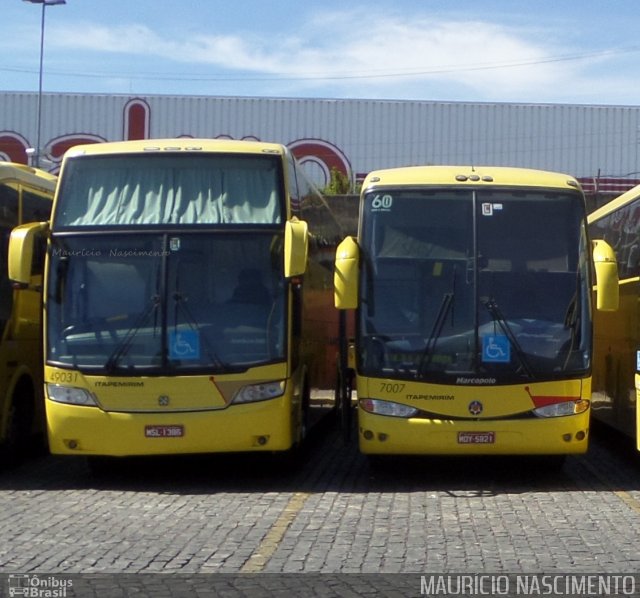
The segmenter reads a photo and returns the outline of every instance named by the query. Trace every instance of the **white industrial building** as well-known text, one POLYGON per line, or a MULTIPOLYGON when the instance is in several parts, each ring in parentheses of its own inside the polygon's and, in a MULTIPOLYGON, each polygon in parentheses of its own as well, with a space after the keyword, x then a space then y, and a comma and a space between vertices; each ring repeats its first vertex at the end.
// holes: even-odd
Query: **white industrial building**
MULTIPOLYGON (((326 183, 333 166, 355 181, 377 168, 423 164, 464 164, 520 166, 565 172, 579 178, 589 196, 611 197, 640 182, 640 106, 610 106, 347 99, 303 99, 242 97, 144 96, 47 93, 41 97, 40 136, 41 154, 50 170, 56 170, 64 150, 78 143, 147 138, 182 137, 221 137, 278 141, 290 147, 320 187, 326 183)), ((0 159, 27 163, 27 148, 36 148, 38 137, 38 93, 2 92, 0 96, 0 159)))

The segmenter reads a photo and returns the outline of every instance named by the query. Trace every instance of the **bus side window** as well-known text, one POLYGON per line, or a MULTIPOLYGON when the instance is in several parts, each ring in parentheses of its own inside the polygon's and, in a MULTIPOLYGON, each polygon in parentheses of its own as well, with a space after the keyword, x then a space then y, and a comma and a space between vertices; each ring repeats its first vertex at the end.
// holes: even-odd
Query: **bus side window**
POLYGON ((590 234, 593 239, 603 239, 612 246, 616 253, 618 265, 619 279, 625 279, 640 275, 640 243, 639 239, 640 229, 640 197, 590 226, 590 234))

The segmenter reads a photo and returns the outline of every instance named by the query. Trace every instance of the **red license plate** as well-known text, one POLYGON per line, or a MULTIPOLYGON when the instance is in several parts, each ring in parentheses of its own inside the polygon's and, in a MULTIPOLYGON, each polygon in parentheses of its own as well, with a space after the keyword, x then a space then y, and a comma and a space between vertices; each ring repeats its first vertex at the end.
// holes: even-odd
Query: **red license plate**
POLYGON ((495 443, 495 432, 458 432, 458 444, 491 444, 495 443))
POLYGON ((176 438, 184 436, 184 425, 147 425, 145 428, 145 437, 150 438, 176 438))

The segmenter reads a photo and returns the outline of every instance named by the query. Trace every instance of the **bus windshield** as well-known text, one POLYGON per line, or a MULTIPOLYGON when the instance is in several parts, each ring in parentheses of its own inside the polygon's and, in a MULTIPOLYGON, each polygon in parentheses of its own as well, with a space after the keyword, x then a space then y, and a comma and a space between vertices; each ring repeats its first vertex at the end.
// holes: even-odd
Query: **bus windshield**
POLYGON ((54 231, 91 227, 171 225, 254 224, 278 224, 283 222, 283 188, 280 157, 276 155, 241 155, 213 153, 195 156, 191 154, 170 153, 129 155, 81 156, 70 158, 66 163, 53 224, 54 231))
POLYGON ((589 369, 590 315, 584 210, 580 194, 542 190, 451 190, 420 188, 379 190, 365 196, 362 241, 364 265, 358 330, 360 367, 366 375, 397 377, 452 383, 485 379, 495 383, 572 377, 589 369))
POLYGON ((50 277, 47 289, 48 317, 48 363, 89 372, 126 374, 181 372, 241 371, 255 365, 285 360, 285 283, 282 270, 282 233, 264 232, 249 236, 231 232, 214 236, 192 232, 140 234, 114 233, 95 235, 53 236, 50 251, 50 277))

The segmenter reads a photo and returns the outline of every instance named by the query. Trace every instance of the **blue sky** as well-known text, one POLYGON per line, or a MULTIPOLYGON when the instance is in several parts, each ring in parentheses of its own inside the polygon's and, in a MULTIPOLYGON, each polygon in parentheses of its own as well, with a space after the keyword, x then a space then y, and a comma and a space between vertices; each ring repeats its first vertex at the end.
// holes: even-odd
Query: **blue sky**
MULTIPOLYGON (((638 105, 640 101, 640 2, 636 0, 365 0, 340 1, 238 0, 232 3, 215 0, 67 0, 65 5, 46 7, 43 91, 100 93, 343 98, 421 99, 425 100, 638 105)), ((41 6, 20 0, 0 0, 0 91, 38 91, 41 6)))

